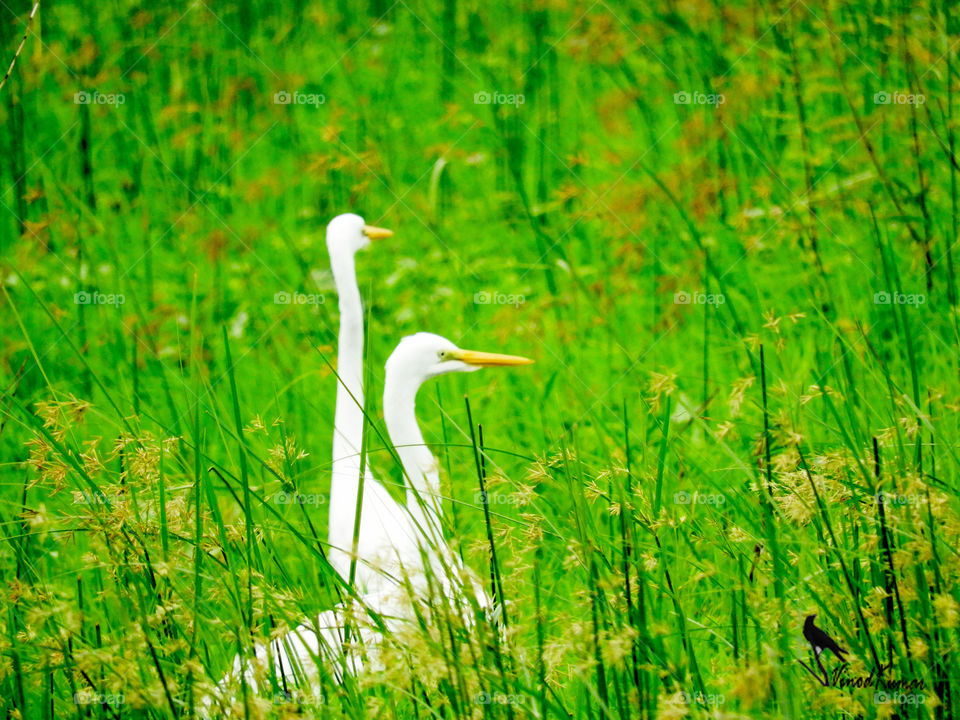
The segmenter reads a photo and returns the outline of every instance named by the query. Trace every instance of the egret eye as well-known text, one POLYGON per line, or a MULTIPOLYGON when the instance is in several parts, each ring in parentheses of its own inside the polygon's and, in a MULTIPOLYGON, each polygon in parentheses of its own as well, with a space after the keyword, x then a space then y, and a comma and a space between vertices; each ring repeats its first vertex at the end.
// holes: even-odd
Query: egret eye
POLYGON ((438 358, 441 360, 445 360, 447 355, 446 351, 438 351, 438 358))

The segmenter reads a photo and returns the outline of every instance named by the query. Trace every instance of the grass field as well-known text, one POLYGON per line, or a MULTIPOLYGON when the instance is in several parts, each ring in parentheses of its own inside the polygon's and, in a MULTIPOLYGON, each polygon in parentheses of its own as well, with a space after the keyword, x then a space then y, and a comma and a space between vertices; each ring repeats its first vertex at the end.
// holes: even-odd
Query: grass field
MULTIPOLYGON (((399 497, 403 478, 388 449, 379 410, 384 361, 401 336, 428 329, 464 347, 531 356, 534 366, 434 379, 419 395, 419 422, 442 467, 450 539, 481 578, 491 577, 491 540, 507 609, 505 643, 459 643, 433 627, 398 644, 385 671, 326 685, 314 696, 240 693, 236 717, 561 718, 953 718, 960 715, 960 421, 960 329, 953 253, 960 216, 956 138, 958 20, 950 3, 845 2, 743 3, 540 0, 513 5, 459 0, 132 3, 80 1, 42 3, 0 99, 0 374, 0 711, 5 718, 189 718, 238 654, 333 605, 336 583, 324 558, 338 315, 323 230, 330 217, 349 210, 397 233, 357 259, 368 318, 369 459, 399 497), (847 666, 827 651, 817 659, 803 633, 804 618, 816 612, 816 623, 850 653, 847 666)), ((0 1, 0 62, 5 70, 26 31, 31 2, 0 1)))

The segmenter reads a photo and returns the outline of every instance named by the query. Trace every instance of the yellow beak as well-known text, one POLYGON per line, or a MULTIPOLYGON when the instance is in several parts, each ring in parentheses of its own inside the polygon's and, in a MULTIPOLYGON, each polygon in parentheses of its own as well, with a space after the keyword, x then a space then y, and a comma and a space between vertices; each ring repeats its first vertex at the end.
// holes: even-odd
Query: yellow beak
POLYGON ((387 238, 392 237, 394 233, 391 230, 368 225, 364 225, 363 229, 363 233, 372 240, 387 238))
POLYGON ((523 365, 532 364, 534 361, 528 358, 517 356, 468 350, 456 350, 449 353, 450 357, 470 365, 481 367, 489 367, 523 365))

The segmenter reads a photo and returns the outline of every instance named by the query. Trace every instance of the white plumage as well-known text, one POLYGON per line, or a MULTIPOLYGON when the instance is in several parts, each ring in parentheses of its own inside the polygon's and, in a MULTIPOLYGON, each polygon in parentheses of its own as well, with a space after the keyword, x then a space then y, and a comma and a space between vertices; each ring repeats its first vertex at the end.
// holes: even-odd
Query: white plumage
MULTIPOLYGON (((359 216, 347 214, 333 219, 328 226, 327 243, 341 309, 337 368, 339 379, 335 411, 329 529, 329 560, 346 583, 350 581, 356 501, 363 472, 363 499, 353 585, 362 602, 351 602, 350 626, 355 629, 348 647, 342 643, 348 608, 343 603, 304 623, 266 647, 255 647, 257 660, 268 667, 280 688, 316 688, 322 667, 335 679, 341 678, 343 670, 357 674, 364 666, 361 654, 374 669, 378 666, 377 648, 383 637, 365 608, 374 611, 389 633, 394 633, 415 617, 413 602, 436 607, 440 601, 471 625, 471 595, 479 609, 490 612, 493 603, 481 584, 444 540, 441 528, 441 500, 438 464, 424 441, 416 419, 415 398, 424 381, 446 373, 474 371, 482 367, 527 364, 526 358, 463 350, 441 336, 421 332, 403 339, 386 362, 383 409, 389 437, 403 466, 406 486, 406 507, 397 502, 360 462, 364 423, 363 408, 363 313, 355 268, 355 253, 369 244, 371 238, 390 236, 389 231, 367 227, 359 216)), ((225 690, 241 677, 256 692, 258 688, 256 666, 237 657, 230 674, 219 683, 225 690)))

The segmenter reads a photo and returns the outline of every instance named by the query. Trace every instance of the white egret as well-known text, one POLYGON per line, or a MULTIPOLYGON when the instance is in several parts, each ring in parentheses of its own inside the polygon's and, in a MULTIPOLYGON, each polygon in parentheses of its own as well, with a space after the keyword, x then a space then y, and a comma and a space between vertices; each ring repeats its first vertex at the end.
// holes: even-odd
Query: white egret
MULTIPOLYGON (((444 596, 459 599, 464 569, 458 555, 452 552, 443 538, 441 528, 441 492, 437 462, 425 442, 416 419, 415 405, 418 389, 430 378, 453 372, 471 372, 484 367, 529 364, 531 360, 516 356, 464 350, 441 336, 429 333, 418 333, 402 339, 386 363, 383 410, 389 438, 401 462, 407 488, 406 508, 398 503, 366 470, 358 544, 355 588, 369 607, 389 619, 409 617, 410 591, 418 598, 426 597, 430 579, 439 579, 444 596)), ((467 572, 473 593, 481 607, 489 609, 491 602, 476 578, 467 572)), ((359 478, 358 464, 353 468, 359 478)))
MULTIPOLYGON (((384 389, 384 417, 390 439, 400 459, 408 485, 406 509, 390 499, 389 505, 377 493, 371 494, 376 522, 367 522, 368 494, 365 480, 361 538, 369 553, 370 581, 361 591, 365 605, 378 613, 389 631, 396 631, 415 618, 413 602, 431 599, 431 582, 439 581, 441 594, 462 612, 470 607, 463 596, 466 584, 480 609, 489 610, 492 603, 481 583, 444 541, 441 529, 441 492, 437 462, 425 443, 416 418, 416 396, 422 384, 431 378, 454 372, 472 372, 484 367, 524 365, 533 361, 519 356, 464 350, 439 335, 423 332, 403 338, 387 361, 384 389)), ((344 660, 341 635, 346 613, 342 604, 321 614, 316 623, 308 621, 271 644, 273 676, 282 688, 318 687, 317 664, 328 666, 330 675, 339 679, 344 660)), ((381 637, 358 603, 350 625, 358 628, 359 638, 376 668, 377 664, 375 649, 381 637)), ((242 674, 249 685, 256 689, 255 672, 236 658, 233 671, 221 684, 221 688, 242 674)), ((362 668, 359 650, 351 646, 345 658, 347 671, 354 673, 362 668)), ((257 658, 266 658, 266 648, 256 647, 257 658)))
POLYGON ((423 575, 422 563, 417 563, 407 557, 410 552, 424 553, 430 562, 430 574, 441 581, 444 594, 451 598, 460 594, 456 575, 466 575, 473 587, 473 592, 481 608, 490 609, 491 601, 474 574, 464 569, 458 555, 451 550, 443 538, 441 528, 442 507, 438 463, 425 443, 416 418, 416 396, 422 384, 433 377, 456 372, 472 372, 485 367, 522 365, 534 362, 523 357, 461 349, 447 339, 431 333, 421 332, 402 339, 386 363, 383 408, 384 417, 390 440, 400 458, 407 483, 407 511, 421 534, 418 548, 407 548, 401 559, 408 577, 414 567, 422 574, 412 584, 416 592, 425 593, 428 578, 423 575))
MULTIPOLYGON (((388 516, 401 511, 386 491, 373 477, 368 468, 361 468, 361 452, 364 423, 363 355, 364 347, 364 329, 363 308, 356 274, 355 257, 357 252, 369 246, 371 240, 393 236, 391 231, 366 225, 362 217, 354 214, 342 214, 332 219, 327 227, 326 241, 333 275, 338 295, 340 314, 337 367, 338 381, 335 406, 328 536, 330 562, 345 581, 349 581, 356 509, 361 473, 364 477, 363 519, 386 512, 388 516)), ((377 547, 369 545, 374 536, 361 530, 357 571, 361 580, 365 580, 366 568, 359 560, 366 557, 366 552, 376 553, 377 547)))
POLYGON ((333 459, 328 539, 330 562, 344 580, 376 611, 387 616, 403 612, 405 588, 397 581, 405 577, 423 579, 424 550, 434 549, 428 554, 435 577, 448 578, 438 565, 457 561, 445 548, 440 531, 440 490, 436 464, 419 431, 414 413, 415 392, 425 379, 441 373, 479 369, 484 364, 514 364, 515 357, 463 351, 439 336, 422 333, 403 339, 387 362, 385 385, 385 418, 391 442, 397 449, 407 483, 407 507, 403 508, 360 462, 364 428, 363 401, 363 309, 356 277, 355 255, 375 238, 392 236, 392 232, 366 225, 361 217, 349 213, 332 219, 327 228, 327 244, 340 305, 340 325, 338 341, 338 383, 334 424, 333 459), (360 525, 354 554, 355 519, 361 476, 363 480, 360 525), (427 367, 440 349, 450 354, 442 368, 427 367), (476 364, 452 359, 459 352, 476 364), (351 562, 356 559, 351 579, 351 562))
MULTIPOLYGON (((269 654, 266 645, 255 645, 254 652, 257 662, 239 655, 235 656, 231 671, 218 683, 221 705, 228 705, 235 696, 236 686, 241 678, 255 696, 260 694, 260 672, 265 676, 269 688, 271 675, 280 693, 289 693, 293 697, 309 703, 311 696, 320 703, 324 699, 318 695, 320 672, 335 681, 341 680, 344 669, 352 674, 358 674, 363 668, 362 648, 374 648, 380 639, 380 635, 369 622, 358 622, 357 617, 347 617, 346 604, 338 604, 335 608, 320 613, 315 621, 306 621, 293 630, 270 643, 269 654), (352 639, 359 642, 350 645, 345 654, 343 640, 344 628, 348 623, 352 629, 352 639)), ((207 717, 214 700, 208 697, 203 699, 207 717)))
MULTIPOLYGON (((355 255, 376 240, 391 237, 393 231, 368 225, 360 215, 346 213, 334 217, 327 225, 326 242, 339 302, 340 317, 337 364, 338 381, 334 415, 328 538, 330 562, 345 582, 349 581, 354 529, 354 522, 361 471, 364 475, 364 520, 401 514, 402 510, 360 462, 364 422, 363 354, 364 346, 364 328, 363 309, 356 271, 355 255)), ((334 609, 319 614, 316 623, 308 620, 283 637, 270 643, 274 676, 284 684, 291 683, 304 671, 307 676, 315 675, 317 659, 337 659, 341 653, 346 604, 338 604, 334 609)), ((254 667, 238 654, 234 661, 232 671, 219 682, 220 688, 226 688, 242 675, 249 686, 257 688, 254 667)), ((369 564, 360 562, 356 571, 362 587, 367 584, 369 564)), ((360 559, 366 551, 375 557, 378 546, 363 541, 357 551, 360 559)), ((268 656, 267 647, 259 645, 254 648, 256 657, 262 659, 268 656)), ((352 671, 359 670, 360 661, 354 652, 349 659, 352 671)), ((376 640, 366 629, 359 635, 364 642, 376 640)), ((361 538, 371 538, 376 534, 368 532, 361 538)))

